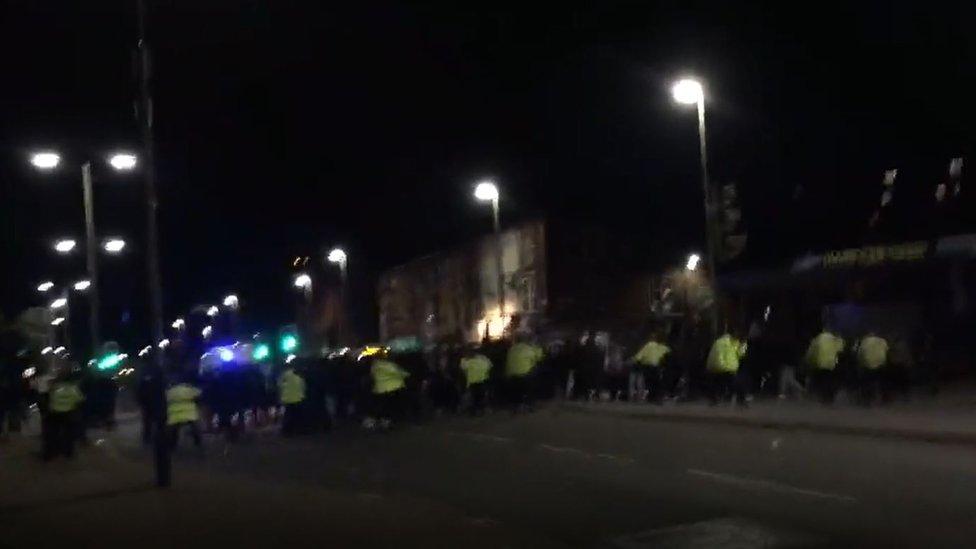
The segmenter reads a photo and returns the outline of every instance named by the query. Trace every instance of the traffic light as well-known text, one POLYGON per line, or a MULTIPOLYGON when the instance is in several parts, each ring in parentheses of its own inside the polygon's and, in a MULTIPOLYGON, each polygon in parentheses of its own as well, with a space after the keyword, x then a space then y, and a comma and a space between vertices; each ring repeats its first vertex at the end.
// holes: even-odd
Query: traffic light
POLYGON ((293 353, 298 347, 299 342, 297 336, 292 333, 284 333, 280 338, 279 342, 281 351, 287 353, 293 353))
POLYGON ((118 353, 110 353, 102 356, 96 361, 96 368, 99 370, 109 370, 117 368, 122 361, 122 356, 118 353))
POLYGON ((253 360, 258 361, 263 361, 269 358, 270 354, 270 347, 264 343, 260 343, 255 346, 253 350, 252 355, 253 360))

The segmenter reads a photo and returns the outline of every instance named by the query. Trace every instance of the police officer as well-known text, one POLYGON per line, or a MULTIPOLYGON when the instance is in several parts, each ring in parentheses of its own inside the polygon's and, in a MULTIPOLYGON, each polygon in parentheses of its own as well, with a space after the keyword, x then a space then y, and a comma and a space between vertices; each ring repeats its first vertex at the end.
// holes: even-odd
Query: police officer
POLYGON ((506 375, 512 392, 514 411, 531 406, 532 390, 532 377, 536 367, 543 357, 543 351, 539 346, 529 340, 521 340, 512 345, 508 352, 506 359, 506 375))
POLYGON ((76 435, 76 424, 79 406, 84 400, 84 396, 79 388, 77 381, 73 376, 63 375, 50 387, 49 396, 47 426, 43 442, 42 457, 46 461, 60 454, 69 458, 73 457, 74 446, 76 435))
POLYGON ((391 359, 378 355, 373 361, 370 370, 373 385, 372 390, 376 406, 376 414, 379 420, 379 428, 388 429, 392 426, 393 420, 398 419, 405 392, 406 379, 411 375, 391 359))
POLYGON ((889 347, 887 341, 870 330, 857 344, 856 351, 862 403, 869 406, 878 392, 882 393, 882 397, 886 402, 889 391, 880 389, 882 372, 887 363, 889 347))
POLYGON ((666 344, 662 343, 660 335, 655 331, 647 342, 630 360, 635 364, 631 376, 631 382, 630 393, 633 400, 642 399, 645 388, 652 401, 660 403, 663 397, 662 385, 663 381, 663 369, 665 360, 671 350, 666 344))
POLYGON ((717 404, 720 398, 724 399, 724 395, 732 389, 739 405, 746 407, 746 393, 743 380, 738 376, 740 361, 745 355, 747 348, 747 344, 736 337, 731 333, 727 332, 716 339, 712 346, 706 361, 706 368, 712 379, 710 400, 712 405, 717 404))
POLYGON ((845 349, 845 343, 842 338, 832 333, 829 326, 825 326, 823 331, 812 339, 805 356, 805 361, 810 368, 811 374, 811 382, 820 395, 821 399, 824 404, 832 403, 835 397, 837 382, 835 371, 838 363, 840 354, 845 349))
POLYGON ((466 387, 469 392, 471 401, 470 412, 472 416, 479 414, 484 411, 487 383, 492 364, 488 357, 471 347, 466 347, 460 362, 460 368, 464 375, 466 387))
POLYGON ((306 394, 306 386, 304 378, 296 372, 294 368, 290 366, 283 371, 278 380, 279 395, 280 401, 285 409, 282 424, 282 434, 286 436, 297 434, 302 429, 302 407, 306 394))
POLYGON ((170 387, 166 392, 167 410, 167 424, 171 447, 175 448, 178 442, 179 432, 184 427, 189 429, 194 443, 197 448, 202 448, 201 434, 198 423, 199 419, 199 413, 196 401, 200 398, 201 391, 187 379, 170 387))

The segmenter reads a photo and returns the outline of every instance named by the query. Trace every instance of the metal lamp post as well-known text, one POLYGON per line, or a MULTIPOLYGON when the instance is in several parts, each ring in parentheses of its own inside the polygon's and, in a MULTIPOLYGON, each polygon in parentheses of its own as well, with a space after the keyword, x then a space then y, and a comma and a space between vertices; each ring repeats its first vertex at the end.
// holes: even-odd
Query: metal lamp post
POLYGON ((499 315, 502 318, 505 314, 505 285, 504 281, 502 240, 500 228, 499 211, 499 191, 496 185, 490 181, 484 181, 477 184, 474 191, 474 197, 480 201, 486 201, 491 203, 493 215, 493 226, 496 243, 495 250, 495 263, 497 275, 497 291, 499 315))

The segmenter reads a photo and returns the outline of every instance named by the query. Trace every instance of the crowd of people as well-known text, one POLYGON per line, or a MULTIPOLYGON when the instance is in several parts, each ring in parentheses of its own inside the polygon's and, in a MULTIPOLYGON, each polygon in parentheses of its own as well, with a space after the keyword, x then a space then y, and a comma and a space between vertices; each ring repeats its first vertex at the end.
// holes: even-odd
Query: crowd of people
MULTIPOLYGON (((908 364, 922 357, 870 331, 853 341, 846 341, 827 326, 800 348, 785 352, 756 333, 727 331, 709 342, 701 338, 669 336, 666 326, 657 326, 638 344, 625 345, 603 333, 586 331, 577 337, 546 340, 527 334, 481 344, 445 345, 407 351, 376 349, 370 354, 349 351, 322 358, 293 356, 276 366, 227 362, 218 368, 201 370, 198 365, 164 371, 149 360, 140 367, 134 389, 142 414, 142 437, 148 445, 160 425, 165 426, 165 442, 174 448, 185 432, 199 448, 203 432, 217 432, 234 441, 248 428, 278 424, 284 437, 325 431, 342 422, 382 432, 404 421, 420 421, 440 414, 482 414, 491 409, 507 409, 515 413, 530 411, 537 400, 553 398, 594 401, 623 400, 656 404, 701 400, 745 406, 756 397, 800 398, 807 394, 829 405, 842 387, 864 405, 907 394, 908 364)), ((87 379, 78 368, 66 368, 54 378, 39 376, 35 381, 42 420, 43 458, 72 455, 76 440, 84 440, 85 426, 99 416, 92 411, 114 405, 114 396, 105 399, 107 379, 87 379)))

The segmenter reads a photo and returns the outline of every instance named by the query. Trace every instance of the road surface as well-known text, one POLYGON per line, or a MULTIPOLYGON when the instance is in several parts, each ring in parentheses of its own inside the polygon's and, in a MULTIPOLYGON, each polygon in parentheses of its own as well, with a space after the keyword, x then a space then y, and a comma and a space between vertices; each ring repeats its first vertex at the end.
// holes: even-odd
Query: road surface
MULTIPOLYGON (((217 475, 243 485, 292 486, 338 494, 355 494, 396 505, 429 505, 455 528, 477 536, 487 525, 502 533, 484 545, 540 547, 820 547, 969 546, 976 533, 976 451, 970 447, 742 427, 620 419, 574 412, 552 406, 526 416, 500 413, 481 418, 444 418, 385 434, 368 434, 356 428, 286 440, 273 433, 259 434, 232 446, 210 437, 203 457, 185 446, 175 456, 176 483, 203 475, 217 475)), ((148 457, 125 428, 112 437, 121 458, 149 466, 148 457)))

